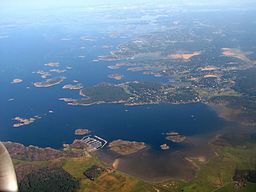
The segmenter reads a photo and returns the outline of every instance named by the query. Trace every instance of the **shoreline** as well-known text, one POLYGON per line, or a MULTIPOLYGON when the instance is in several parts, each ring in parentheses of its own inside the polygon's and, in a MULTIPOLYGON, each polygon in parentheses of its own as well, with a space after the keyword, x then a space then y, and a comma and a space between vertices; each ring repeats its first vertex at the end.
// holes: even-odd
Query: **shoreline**
POLYGON ((237 122, 236 116, 240 114, 240 111, 238 110, 233 109, 228 107, 223 103, 215 104, 217 103, 203 103, 206 105, 211 109, 216 112, 217 115, 221 118, 227 121, 236 122, 237 122))

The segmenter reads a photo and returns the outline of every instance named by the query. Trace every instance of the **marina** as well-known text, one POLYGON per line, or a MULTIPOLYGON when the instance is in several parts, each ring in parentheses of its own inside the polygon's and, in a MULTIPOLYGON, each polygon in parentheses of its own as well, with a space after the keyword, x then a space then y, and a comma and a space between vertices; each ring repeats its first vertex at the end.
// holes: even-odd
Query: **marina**
POLYGON ((98 136, 94 135, 93 136, 91 135, 87 136, 86 136, 81 139, 81 141, 82 141, 86 144, 88 151, 95 151, 104 147, 107 143, 108 142, 104 139, 98 136))

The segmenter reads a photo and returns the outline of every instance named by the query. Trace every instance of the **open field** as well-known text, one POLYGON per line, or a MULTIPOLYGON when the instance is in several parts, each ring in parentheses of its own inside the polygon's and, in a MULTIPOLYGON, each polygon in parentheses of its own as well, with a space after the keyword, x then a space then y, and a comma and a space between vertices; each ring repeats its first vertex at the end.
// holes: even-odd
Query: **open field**
POLYGON ((71 174, 73 176, 80 181, 80 188, 79 192, 96 192, 94 191, 101 192, 109 191, 116 192, 125 192, 129 191, 134 192, 154 191, 150 185, 138 179, 134 178, 131 177, 123 173, 118 172, 120 171, 116 171, 109 173, 105 172, 98 178, 94 181, 92 181, 86 178, 83 174, 84 171, 93 165, 105 166, 95 158, 87 158, 81 157, 79 158, 71 158, 66 160, 63 165, 64 170, 71 174))

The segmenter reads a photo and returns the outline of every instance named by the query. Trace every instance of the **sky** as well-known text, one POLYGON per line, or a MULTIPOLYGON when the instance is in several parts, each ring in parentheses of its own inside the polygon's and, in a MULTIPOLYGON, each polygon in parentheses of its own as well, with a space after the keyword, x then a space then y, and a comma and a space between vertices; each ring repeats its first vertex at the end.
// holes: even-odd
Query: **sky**
POLYGON ((187 5, 210 5, 215 6, 213 5, 224 6, 231 6, 239 5, 237 6, 251 4, 255 3, 255 0, 200 0, 128 0, 130 1, 124 0, 1 0, 0 2, 1 6, 0 6, 2 10, 6 8, 14 8, 23 9, 36 8, 43 9, 51 7, 67 7, 86 6, 90 6, 109 5, 114 4, 125 5, 130 4, 130 5, 147 2, 152 2, 157 4, 162 3, 182 4, 187 5))
MULTIPOLYGON (((193 9, 202 8, 202 7, 223 9, 230 8, 251 8, 256 7, 256 0, 0 0, 0 15, 7 17, 15 16, 20 15, 29 15, 33 16, 33 14, 37 14, 37 11, 40 10, 47 14, 46 10, 56 10, 58 11, 64 8, 70 10, 77 8, 92 9, 96 9, 100 7, 114 7, 118 9, 119 7, 134 6, 139 6, 143 5, 143 6, 147 5, 153 7, 156 5, 168 4, 169 5, 177 5, 180 7, 193 7, 193 9)), ((0 20, 1 23, 1 17, 0 20)))

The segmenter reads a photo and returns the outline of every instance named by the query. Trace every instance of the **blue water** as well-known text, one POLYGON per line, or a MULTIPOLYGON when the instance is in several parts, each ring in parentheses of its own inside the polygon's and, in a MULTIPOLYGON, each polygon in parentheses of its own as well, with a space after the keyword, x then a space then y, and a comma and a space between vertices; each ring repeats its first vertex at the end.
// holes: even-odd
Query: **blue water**
POLYGON ((143 141, 155 148, 159 148, 159 145, 167 142, 162 134, 171 131, 176 131, 187 136, 191 136, 199 134, 203 134, 215 131, 223 126, 224 122, 210 109, 206 106, 202 104, 170 105, 166 104, 158 105, 148 105, 144 106, 128 107, 121 105, 108 104, 85 107, 75 107, 69 106, 61 102, 48 102, 47 98, 39 97, 30 103, 31 107, 24 105, 19 105, 19 100, 11 102, 5 111, 1 117, 1 140, 9 140, 26 144, 27 145, 31 144, 44 147, 49 146, 57 148, 61 147, 63 143, 69 143, 78 137, 74 135, 74 130, 78 128, 87 128, 91 130, 96 134, 110 141, 117 139, 122 139, 139 141, 143 141), (12 128, 12 122, 10 118, 21 114, 26 116, 39 114, 43 118, 30 125, 18 128, 12 128), (54 110, 53 114, 47 113, 49 109, 54 110), (45 113, 48 115, 43 115, 45 113))
POLYGON ((124 73, 124 78, 121 82, 136 80, 147 81, 164 81, 164 79, 154 77, 126 71, 122 69, 115 71, 111 71, 107 66, 118 62, 92 62, 100 55, 107 55, 111 49, 104 49, 100 47, 103 45, 111 45, 115 47, 122 42, 129 41, 130 37, 112 39, 105 34, 101 34, 94 31, 82 31, 64 32, 55 26, 47 27, 38 25, 36 26, 25 26, 7 30, 9 38, 0 40, 0 87, 1 91, 0 104, 0 140, 8 140, 22 143, 26 145, 37 145, 42 147, 49 146, 57 148, 61 148, 63 143, 71 143, 74 139, 79 137, 74 135, 74 130, 78 128, 89 128, 93 133, 102 137, 109 141, 120 139, 143 141, 154 148, 159 149, 159 145, 171 142, 165 140, 163 133, 171 131, 176 131, 184 135, 189 136, 204 134, 215 131, 223 127, 225 122, 217 116, 218 115, 206 106, 202 104, 171 105, 167 104, 130 107, 122 105, 107 104, 87 107, 79 107, 69 106, 62 102, 57 100, 62 97, 68 97, 79 98, 78 90, 65 90, 61 89, 64 84, 70 83, 74 80, 77 80, 87 87, 101 82, 120 83, 115 80, 109 79, 107 74, 120 72, 124 73), (48 88, 35 88, 32 83, 42 80, 38 74, 31 73, 40 70, 49 70, 43 65, 49 62, 60 62, 60 69, 64 69, 70 65, 72 69, 63 74, 57 74, 53 76, 66 75, 66 80, 59 85, 48 88), (24 118, 28 118, 37 115, 43 117, 30 125, 17 128, 11 127, 14 123, 13 119, 17 116, 24 118), (83 41, 79 38, 84 35, 91 36, 97 41, 83 41), (15 78, 21 78, 24 82, 15 85, 10 83, 15 78), (61 41, 62 38, 71 38, 71 41, 61 41), (85 55, 84 59, 79 58, 78 55, 85 55), (52 109, 55 113, 47 113, 52 109), (14 101, 7 100, 14 97, 14 101), (82 46, 86 48, 81 50, 82 46))

